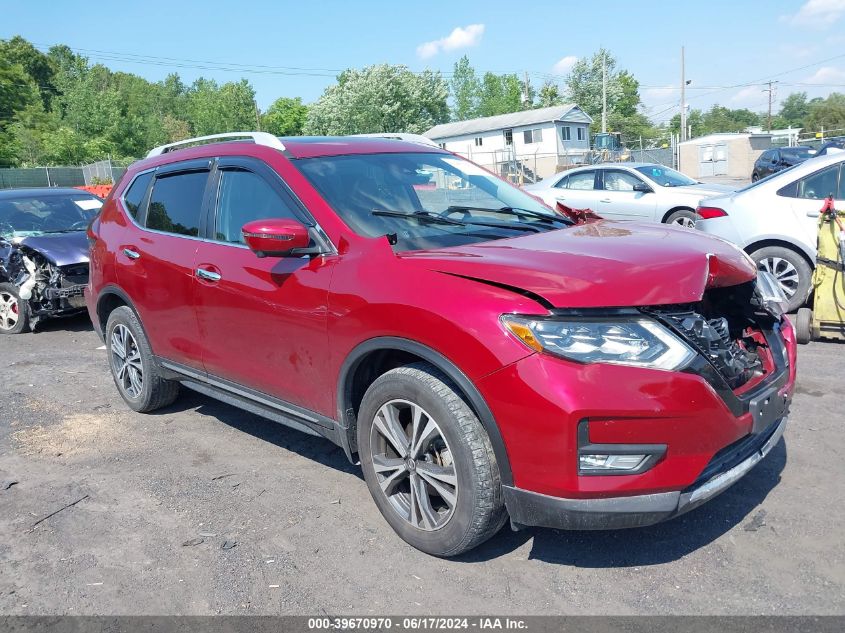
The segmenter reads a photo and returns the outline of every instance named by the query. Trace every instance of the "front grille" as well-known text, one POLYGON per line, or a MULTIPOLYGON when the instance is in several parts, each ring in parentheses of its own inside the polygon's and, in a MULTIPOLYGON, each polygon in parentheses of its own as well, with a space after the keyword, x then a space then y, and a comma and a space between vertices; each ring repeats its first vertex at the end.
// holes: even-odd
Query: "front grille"
POLYGON ((776 420, 760 433, 747 435, 717 452, 710 461, 692 485, 687 488, 684 492, 694 489, 707 482, 715 476, 727 471, 741 463, 759 451, 773 435, 782 421, 776 420))

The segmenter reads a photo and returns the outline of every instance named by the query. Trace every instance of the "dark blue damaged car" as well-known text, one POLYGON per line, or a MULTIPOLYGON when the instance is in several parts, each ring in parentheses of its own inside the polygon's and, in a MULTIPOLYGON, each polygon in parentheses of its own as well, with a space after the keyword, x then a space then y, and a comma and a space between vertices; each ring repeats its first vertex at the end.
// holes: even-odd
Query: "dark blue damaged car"
POLYGON ((102 199, 83 191, 70 188, 38 188, 28 189, 0 190, 0 334, 17 334, 36 327, 44 319, 65 316, 85 310, 83 290, 88 281, 89 265, 86 229, 101 207, 102 199))

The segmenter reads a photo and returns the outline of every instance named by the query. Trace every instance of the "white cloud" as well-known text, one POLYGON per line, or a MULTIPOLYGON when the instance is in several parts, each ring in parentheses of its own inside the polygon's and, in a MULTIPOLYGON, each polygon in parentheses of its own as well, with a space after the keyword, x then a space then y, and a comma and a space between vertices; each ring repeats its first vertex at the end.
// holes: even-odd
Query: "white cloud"
POLYGON ((480 42, 484 33, 485 28, 485 24, 472 24, 465 27, 457 27, 446 37, 436 40, 423 43, 417 47, 417 55, 424 59, 432 57, 443 51, 448 51, 477 46, 480 42))
POLYGON ((840 19, 845 13, 845 0, 807 0, 795 14, 781 16, 781 20, 787 22, 797 25, 806 26, 811 26, 817 28, 827 28, 840 19))
POLYGON ((737 107, 744 107, 754 109, 760 107, 763 102, 767 102, 768 98, 768 94, 763 92, 763 87, 756 84, 754 85, 745 87, 733 94, 729 100, 732 106, 737 107))
POLYGON ((838 84, 845 84, 845 70, 833 67, 828 66, 819 68, 813 75, 805 79, 804 79, 802 83, 823 85, 838 84))
POLYGON ((553 72, 558 75, 564 75, 568 74, 571 69, 578 60, 577 56, 570 55, 562 58, 553 66, 553 72))

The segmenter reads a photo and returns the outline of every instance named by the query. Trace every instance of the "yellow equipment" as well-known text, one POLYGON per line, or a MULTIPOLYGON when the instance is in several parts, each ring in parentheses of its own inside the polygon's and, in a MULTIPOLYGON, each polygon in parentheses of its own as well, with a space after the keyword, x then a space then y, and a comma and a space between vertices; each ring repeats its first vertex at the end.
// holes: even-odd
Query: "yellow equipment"
POLYGON ((829 198, 822 209, 819 217, 816 266, 813 278, 814 295, 813 310, 806 308, 799 309, 796 320, 796 338, 799 343, 807 343, 811 340, 822 338, 845 340, 845 229, 843 225, 844 211, 836 211, 833 206, 833 199, 829 198))

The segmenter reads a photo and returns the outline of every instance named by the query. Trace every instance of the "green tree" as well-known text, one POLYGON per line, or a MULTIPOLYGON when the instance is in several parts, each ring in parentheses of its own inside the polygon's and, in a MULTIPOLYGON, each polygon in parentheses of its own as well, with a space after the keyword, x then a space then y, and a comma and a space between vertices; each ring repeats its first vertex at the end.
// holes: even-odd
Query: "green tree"
POLYGON ((201 78, 194 82, 188 92, 188 109, 189 121, 194 133, 200 136, 237 130, 252 129, 256 127, 256 115, 254 97, 254 91, 247 80, 243 79, 239 82, 229 82, 220 86, 213 80, 201 78))
POLYGON ((0 59, 5 59, 13 63, 19 64, 33 81, 39 92, 44 109, 50 111, 52 98, 57 94, 57 89, 54 83, 56 68, 51 58, 37 49, 29 42, 21 36, 15 36, 8 40, 0 40, 0 59))
POLYGON ((824 99, 814 100, 809 103, 809 111, 806 118, 805 127, 807 130, 815 132, 820 131, 824 128, 826 130, 840 130, 845 128, 845 94, 834 92, 824 99))
POLYGON ((538 100, 535 106, 541 108, 561 105, 563 101, 559 86, 550 80, 545 82, 541 87, 538 94, 538 100))
POLYGON ((262 117, 262 129, 278 136, 294 136, 301 135, 306 121, 308 110, 307 106, 303 105, 300 97, 294 98, 282 97, 273 102, 267 111, 262 117))
POLYGON ((453 102, 452 116, 453 120, 465 120, 474 118, 478 116, 481 94, 481 85, 473 67, 469 64, 469 58, 465 55, 455 63, 450 85, 453 102))
POLYGON ((806 92, 790 93, 781 103, 781 107, 778 115, 786 125, 780 125, 775 127, 803 127, 806 119, 809 113, 809 105, 806 92))
MULTIPOLYGON (((580 58, 573 66, 566 80, 568 99, 579 106, 595 120, 600 122, 602 109, 603 59, 606 70, 607 87, 606 96, 608 113, 612 112, 623 97, 623 87, 619 72, 616 71, 617 60, 603 47, 590 58, 580 58)), ((623 104, 624 108, 629 104, 623 104)))
POLYGON ((515 74, 498 75, 488 72, 482 77, 481 88, 481 94, 478 112, 481 117, 492 116, 520 111, 523 107, 523 87, 519 79, 515 74))
POLYGON ((434 125, 448 121, 450 112, 447 104, 448 86, 440 74, 428 70, 421 73, 413 73, 406 66, 382 64, 359 69, 347 69, 338 76, 336 84, 328 87, 318 101, 310 106, 304 130, 308 134, 342 134, 392 132, 422 133, 434 125))

